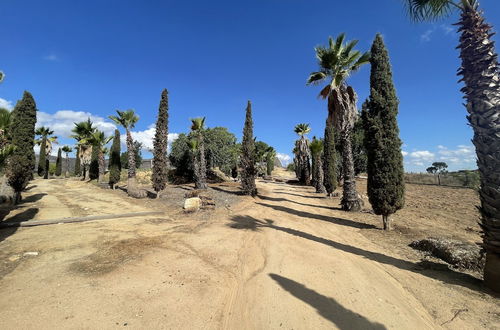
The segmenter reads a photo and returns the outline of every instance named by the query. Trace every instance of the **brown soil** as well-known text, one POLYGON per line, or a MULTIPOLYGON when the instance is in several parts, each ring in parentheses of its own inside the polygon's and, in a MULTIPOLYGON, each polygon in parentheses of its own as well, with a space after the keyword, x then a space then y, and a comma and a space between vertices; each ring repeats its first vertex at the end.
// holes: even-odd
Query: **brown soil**
MULTIPOLYGON (((382 220, 367 209, 359 213, 340 212, 338 198, 328 199, 314 193, 312 188, 259 180, 259 198, 239 196, 237 183, 212 184, 209 193, 218 206, 213 210, 203 210, 194 214, 182 213, 183 194, 192 188, 188 185, 169 187, 160 199, 137 200, 127 197, 123 191, 105 189, 75 180, 36 180, 24 195, 24 202, 14 210, 2 209, 3 221, 27 221, 79 216, 154 211, 164 211, 165 215, 0 230, 0 322, 3 328, 38 329, 71 328, 96 328, 103 329, 126 326, 138 329, 265 329, 269 328, 298 329, 369 329, 500 328, 500 303, 495 296, 482 287, 480 274, 456 271, 407 247, 412 240, 431 236, 456 238, 472 242, 479 242, 476 206, 478 200, 474 190, 407 185, 407 207, 394 216, 395 230, 389 233, 380 230, 382 220), (38 256, 24 254, 38 251, 38 256)), ((360 180, 359 187, 363 196, 365 182, 360 180)))

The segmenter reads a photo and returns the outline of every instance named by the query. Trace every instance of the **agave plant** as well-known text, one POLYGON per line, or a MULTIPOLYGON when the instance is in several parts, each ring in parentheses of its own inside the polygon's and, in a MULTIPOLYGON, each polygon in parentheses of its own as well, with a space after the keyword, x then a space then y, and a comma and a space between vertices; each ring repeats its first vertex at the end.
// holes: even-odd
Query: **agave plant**
POLYGON ((297 177, 300 183, 306 185, 310 185, 311 181, 310 175, 311 173, 310 162, 310 158, 309 141, 306 136, 310 131, 311 129, 309 124, 302 123, 296 125, 293 131, 301 137, 295 142, 295 146, 294 151, 295 157, 294 161, 296 166, 296 171, 297 177))
MULTIPOLYGON (((315 48, 316 55, 320 70, 310 74, 306 84, 319 84, 327 80, 326 86, 321 91, 319 96, 328 100, 328 117, 327 124, 333 124, 339 133, 343 152, 343 174, 344 184, 343 189, 342 208, 347 211, 357 211, 361 209, 361 201, 358 197, 355 180, 351 138, 351 133, 357 117, 357 95, 352 87, 347 85, 347 79, 361 67, 369 62, 370 52, 363 53, 354 49, 358 42, 357 40, 345 42, 345 34, 341 33, 335 40, 330 37, 328 47, 319 46, 315 48)), ((332 150, 333 137, 325 139, 324 144, 325 150, 332 150)), ((334 155, 325 158, 325 168, 329 168, 334 162, 334 155)))

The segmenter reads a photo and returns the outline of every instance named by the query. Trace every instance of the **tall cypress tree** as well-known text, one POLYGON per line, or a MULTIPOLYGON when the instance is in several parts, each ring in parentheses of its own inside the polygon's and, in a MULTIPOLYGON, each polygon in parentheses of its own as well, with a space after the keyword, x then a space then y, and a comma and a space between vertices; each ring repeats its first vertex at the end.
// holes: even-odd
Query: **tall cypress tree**
POLYGON ((156 128, 155 137, 153 142, 154 148, 154 153, 152 173, 152 181, 154 190, 157 192, 157 199, 159 196, 161 191, 165 189, 168 177, 168 160, 167 156, 168 136, 168 93, 167 89, 162 90, 158 116, 156 124, 156 128))
POLYGON ((57 176, 61 176, 62 172, 62 152, 60 147, 58 150, 58 153, 56 161, 56 166, 55 175, 57 176))
POLYGON ((76 151, 77 149, 75 163, 74 175, 78 177, 81 176, 81 163, 79 155, 80 151, 80 150, 79 146, 76 146, 76 151))
POLYGON ((398 101, 394 87, 388 53, 386 49, 381 35, 377 34, 371 49, 371 69, 370 82, 371 94, 363 112, 365 129, 365 143, 368 159, 368 197, 375 213, 382 216, 385 231, 391 229, 390 215, 404 206, 404 177, 403 160, 397 120, 398 108, 398 101))
POLYGON ((21 200, 21 191, 25 189, 30 179, 32 178, 35 165, 34 143, 35 137, 36 111, 37 111, 35 101, 30 93, 25 91, 22 99, 17 103, 12 115, 12 119, 10 127, 12 145, 16 147, 7 164, 6 172, 8 183, 14 190, 16 194, 14 202, 17 203, 21 200))
POLYGON ((330 197, 337 187, 337 175, 336 171, 337 167, 336 161, 335 134, 333 116, 329 114, 327 118, 326 123, 323 144, 323 157, 322 157, 324 177, 324 186, 328 195, 330 197))
POLYGON ((93 144, 92 148, 91 159, 89 167, 89 178, 90 180, 94 180, 99 178, 99 146, 93 144))
POLYGON ((115 185, 120 181, 121 173, 121 161, 120 157, 121 153, 120 134, 119 130, 116 129, 114 133, 114 137, 112 145, 110 150, 109 169, 110 169, 109 173, 109 183, 112 188, 115 189, 115 185))
POLYGON ((257 190, 255 182, 255 176, 256 172, 255 165, 255 147, 253 133, 253 125, 251 103, 252 102, 248 101, 246 112, 246 117, 243 132, 241 160, 241 164, 242 170, 241 177, 242 189, 244 194, 253 196, 257 195, 257 190))
POLYGON ((39 159, 37 172, 40 177, 44 177, 46 172, 49 168, 46 168, 46 156, 47 158, 46 151, 47 137, 43 136, 41 144, 40 143, 39 159))

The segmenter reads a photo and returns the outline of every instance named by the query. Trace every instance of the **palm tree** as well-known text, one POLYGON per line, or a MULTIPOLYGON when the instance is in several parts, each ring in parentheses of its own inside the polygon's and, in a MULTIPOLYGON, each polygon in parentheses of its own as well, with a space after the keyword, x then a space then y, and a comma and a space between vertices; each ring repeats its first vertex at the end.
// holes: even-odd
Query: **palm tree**
POLYGON ((87 180, 89 175, 89 166, 91 161, 92 147, 91 139, 93 134, 96 130, 89 117, 88 121, 83 121, 78 123, 74 123, 75 127, 71 130, 74 134, 70 137, 77 139, 77 145, 78 155, 80 163, 83 168, 83 176, 82 181, 87 180))
POLYGON ((39 171, 39 175, 44 175, 44 179, 48 179, 49 165, 49 158, 48 158, 51 153, 53 146, 53 144, 57 144, 57 136, 50 136, 55 132, 48 127, 41 126, 35 130, 35 134, 41 137, 35 140, 35 144, 41 147, 39 159, 39 163, 38 167, 43 170, 39 171))
POLYGON ((72 152, 72 148, 70 146, 66 145, 62 147, 62 152, 64 152, 66 156, 66 166, 65 177, 69 177, 69 153, 72 152))
POLYGON ((266 152, 266 172, 268 176, 272 175, 272 171, 274 170, 274 162, 276 155, 276 151, 273 147, 269 147, 266 152))
POLYGON ((300 139, 296 141, 294 150, 295 156, 294 160, 296 167, 296 171, 297 177, 300 183, 306 185, 311 185, 310 176, 311 173, 310 168, 310 158, 309 141, 305 135, 309 133, 311 129, 309 124, 302 123, 295 125, 294 132, 299 135, 300 139))
POLYGON ((190 144, 193 154, 193 160, 195 179, 195 189, 207 189, 206 176, 206 164, 204 142, 203 137, 203 133, 205 129, 205 117, 200 117, 198 118, 191 119, 192 124, 191 127, 191 133, 193 136, 192 142, 190 144))
POLYGON ((92 134, 90 141, 93 148, 98 148, 98 156, 99 172, 99 176, 98 180, 100 184, 104 182, 105 168, 105 155, 107 152, 107 148, 104 146, 109 143, 113 137, 113 136, 106 137, 104 132, 97 130, 92 134))
POLYGON ((324 185, 324 174, 322 160, 323 145, 323 141, 314 137, 309 147, 311 152, 312 158, 312 170, 313 184, 316 189, 316 193, 326 193, 326 189, 324 185))
POLYGON ((500 292, 500 203, 500 150, 500 67, 497 54, 492 39, 491 26, 485 22, 482 11, 479 10, 479 0, 405 0, 409 14, 415 21, 432 20, 447 15, 453 11, 460 11, 460 18, 457 24, 460 35, 460 39, 458 47, 462 63, 458 73, 465 85, 461 90, 465 95, 469 123, 472 127, 474 132, 473 142, 476 148, 477 162, 481 178, 480 198, 482 219, 481 226, 484 233, 483 238, 483 247, 486 252, 486 264, 484 270, 484 279, 487 286, 495 291, 500 292))
POLYGON ((109 118, 117 124, 123 127, 126 131, 126 140, 128 156, 128 162, 129 166, 128 171, 128 178, 127 189, 129 192, 129 194, 136 190, 136 171, 135 154, 134 145, 131 133, 131 130, 135 125, 139 119, 132 108, 124 111, 116 110, 118 116, 109 116, 109 118))
MULTIPOLYGON (((319 71, 311 73, 306 84, 318 84, 326 80, 330 81, 321 91, 319 96, 328 99, 328 118, 327 122, 333 123, 340 136, 340 141, 342 145, 343 171, 343 179, 344 183, 343 188, 342 208, 347 211, 357 211, 361 209, 361 201, 357 195, 354 171, 354 165, 352 152, 351 133, 357 117, 357 96, 353 88, 347 85, 347 80, 351 74, 355 72, 363 65, 369 63, 370 53, 368 52, 362 53, 354 48, 359 41, 356 40, 345 42, 345 34, 341 33, 335 40, 330 37, 328 47, 319 46, 315 48, 316 55, 320 69, 319 71)), ((329 147, 329 141, 325 140, 325 149, 329 147)), ((325 161, 331 161, 326 158, 325 161)))

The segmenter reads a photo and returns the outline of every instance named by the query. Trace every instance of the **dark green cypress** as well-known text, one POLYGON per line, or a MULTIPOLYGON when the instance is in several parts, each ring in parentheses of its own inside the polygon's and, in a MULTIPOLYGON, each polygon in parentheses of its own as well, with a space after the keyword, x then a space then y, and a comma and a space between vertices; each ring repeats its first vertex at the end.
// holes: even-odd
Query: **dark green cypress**
POLYGON ((46 172, 47 170, 48 172, 48 168, 46 168, 46 157, 47 157, 46 153, 46 149, 47 137, 43 135, 40 147, 39 156, 38 168, 37 172, 40 177, 44 177, 46 172))
POLYGON ((35 165, 34 143, 35 137, 36 111, 37 111, 35 101, 30 93, 25 91, 22 99, 17 103, 12 115, 11 127, 10 132, 11 132, 12 144, 15 148, 14 152, 9 158, 6 169, 6 174, 8 179, 8 183, 14 190, 16 194, 14 202, 17 203, 22 199, 20 193, 25 189, 30 179, 32 178, 35 165))
POLYGON ((168 93, 167 89, 162 90, 158 116, 156 124, 156 128, 154 142, 153 140, 154 152, 152 174, 152 182, 154 190, 157 192, 157 197, 159 197, 161 191, 165 189, 168 177, 168 160, 167 156, 168 136, 168 93))
POLYGON ((99 147, 94 145, 92 148, 91 159, 89 167, 89 179, 92 180, 98 179, 99 175, 99 147))
POLYGON ((79 155, 80 149, 78 145, 76 148, 77 149, 75 163, 74 175, 78 177, 81 175, 81 164, 79 155))
POLYGON ((242 171, 241 176, 242 190, 244 194, 253 196, 257 195, 257 190, 255 182, 255 176, 256 172, 255 167, 255 146, 253 134, 253 125, 251 103, 252 102, 248 101, 246 112, 246 117, 243 132, 242 146, 241 153, 241 165, 242 171))
POLYGON ((57 176, 61 176, 62 172, 62 152, 60 147, 58 150, 58 153, 56 161, 56 166, 55 175, 57 176))
POLYGON ((327 118, 326 123, 323 144, 324 147, 323 152, 323 162, 324 182, 324 186, 328 195, 330 197, 337 187, 337 175, 336 171, 337 167, 336 160, 335 137, 335 130, 334 126, 333 115, 329 114, 327 118))
POLYGON ((112 145, 110 150, 109 169, 109 182, 110 186, 114 189, 116 184, 120 181, 121 175, 121 161, 120 157, 121 153, 120 132, 116 129, 114 133, 114 137, 112 145))
POLYGON ((381 35, 377 34, 371 49, 371 67, 370 84, 371 92, 368 103, 364 105, 363 116, 365 128, 365 145, 367 150, 368 162, 367 170, 368 174, 368 197, 375 214, 383 216, 384 230, 391 230, 390 215, 404 207, 404 175, 403 160, 397 120, 398 108, 398 101, 394 87, 388 53, 386 49, 381 35))

